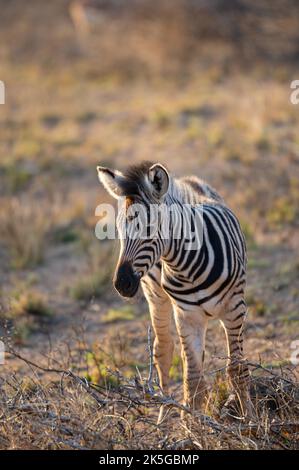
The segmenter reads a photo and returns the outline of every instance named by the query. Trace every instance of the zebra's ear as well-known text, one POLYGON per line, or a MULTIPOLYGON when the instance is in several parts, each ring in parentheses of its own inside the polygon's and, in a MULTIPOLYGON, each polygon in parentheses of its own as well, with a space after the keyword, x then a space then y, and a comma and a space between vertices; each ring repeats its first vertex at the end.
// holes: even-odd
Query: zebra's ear
POLYGON ((165 167, 161 164, 157 163, 152 166, 149 170, 149 180, 153 191, 153 195, 159 199, 167 193, 169 185, 169 176, 168 172, 165 167))
POLYGON ((99 166, 97 166, 98 176, 100 181, 108 192, 112 196, 117 199, 120 197, 120 189, 119 184, 123 177, 122 173, 116 170, 113 170, 105 167, 99 166))

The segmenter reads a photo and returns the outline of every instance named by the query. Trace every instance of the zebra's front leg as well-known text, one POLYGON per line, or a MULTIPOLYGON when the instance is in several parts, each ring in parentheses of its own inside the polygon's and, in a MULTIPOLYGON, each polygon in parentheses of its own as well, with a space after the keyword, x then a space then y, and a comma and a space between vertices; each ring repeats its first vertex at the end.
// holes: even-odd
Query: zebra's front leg
MULTIPOLYGON (((155 336, 153 350, 153 354, 154 364, 158 373, 159 381, 160 386, 164 394, 168 394, 169 380, 169 372, 172 362, 174 344, 171 332, 172 312, 172 305, 168 297, 163 290, 158 284, 153 285, 152 282, 143 283, 143 290, 148 303, 153 328, 155 336)), ((165 410, 164 406, 161 406, 158 421, 158 425, 163 419, 165 414, 165 410)))
POLYGON ((180 339, 182 355, 183 365, 184 404, 196 410, 200 409, 204 399, 206 391, 206 383, 204 378, 203 369, 205 350, 205 339, 207 327, 207 319, 203 317, 199 310, 193 311, 184 311, 179 308, 175 308, 175 317, 177 329, 180 339))
POLYGON ((243 335, 244 321, 246 313, 246 305, 243 296, 234 295, 224 319, 222 320, 222 324, 225 330, 227 340, 228 362, 227 367, 229 379, 234 392, 238 399, 241 409, 242 416, 254 417, 254 409, 251 401, 249 389, 249 370, 244 357, 243 348, 243 335))

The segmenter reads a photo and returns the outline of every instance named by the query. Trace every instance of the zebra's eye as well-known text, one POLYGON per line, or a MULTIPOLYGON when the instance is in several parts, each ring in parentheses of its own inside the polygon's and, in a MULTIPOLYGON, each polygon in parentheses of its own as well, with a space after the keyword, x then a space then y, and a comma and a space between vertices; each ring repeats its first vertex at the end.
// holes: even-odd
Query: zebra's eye
POLYGON ((137 217, 138 213, 137 212, 133 215, 127 215, 127 221, 130 222, 131 222, 137 217))

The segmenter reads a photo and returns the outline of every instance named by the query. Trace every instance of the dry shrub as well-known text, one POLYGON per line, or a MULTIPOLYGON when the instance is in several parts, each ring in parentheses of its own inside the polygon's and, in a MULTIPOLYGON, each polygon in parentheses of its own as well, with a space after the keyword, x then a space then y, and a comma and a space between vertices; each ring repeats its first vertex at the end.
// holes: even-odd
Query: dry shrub
POLYGON ((34 363, 24 358, 10 349, 10 354, 26 363, 31 368, 56 376, 55 381, 45 383, 34 374, 32 379, 27 378, 25 382, 13 375, 6 379, 2 378, 0 390, 2 407, 2 417, 0 425, 0 448, 71 449, 240 449, 297 449, 299 442, 299 388, 288 368, 282 370, 280 375, 264 368, 257 364, 250 364, 259 374, 253 376, 253 397, 256 401, 256 419, 250 422, 229 416, 224 418, 195 411, 182 405, 172 396, 166 396, 162 394, 152 374, 151 363, 147 377, 139 374, 132 378, 125 378, 117 370, 108 372, 114 380, 108 380, 106 386, 88 382, 70 370, 59 369, 55 360, 55 368, 34 363), (155 424, 161 404, 166 406, 168 411, 165 420, 159 425, 155 424), (269 403, 269 397, 275 401, 275 409, 269 403), (179 413, 185 411, 185 419, 179 419, 179 413))
POLYGON ((97 40, 94 45, 97 51, 102 51, 103 66, 107 60, 115 60, 115 66, 123 64, 145 66, 150 70, 162 71, 174 62, 184 67, 192 62, 197 63, 199 53, 211 62, 221 49, 220 55, 228 48, 235 59, 238 52, 238 61, 263 58, 264 60, 294 58, 298 52, 298 19, 294 13, 297 7, 295 0, 275 0, 271 3, 257 0, 230 0, 229 4, 224 0, 216 0, 212 2, 183 0, 160 0, 158 4, 149 0, 129 0, 112 2, 108 5, 99 1, 96 8, 80 8, 80 0, 72 3, 77 5, 77 15, 72 15, 73 9, 69 8, 77 33, 86 40, 93 32, 97 40), (206 56, 204 47, 208 45, 213 46, 206 56))
POLYGON ((13 339, 14 344, 25 344, 32 332, 39 330, 51 320, 53 311, 50 307, 48 297, 36 289, 31 288, 28 283, 24 283, 7 294, 7 298, 0 298, 1 312, 1 320, 0 325, 6 333, 6 336, 13 339))
POLYGON ((92 58, 95 74, 115 74, 129 78, 167 73, 185 75, 189 66, 197 66, 200 62, 205 66, 216 61, 222 61, 224 67, 234 62, 245 66, 261 59, 268 62, 297 60, 298 50, 298 15, 295 14, 297 6, 295 0, 275 0, 271 2, 254 0, 214 0, 213 2, 184 0, 162 0, 155 2, 148 0, 105 1, 89 2, 89 7, 83 6, 81 0, 56 0, 43 5, 37 0, 32 0, 25 5, 21 0, 7 2, 1 0, 0 40, 6 41, 7 34, 13 29, 16 40, 6 53, 9 58, 17 56, 19 60, 40 61, 47 66, 59 63, 82 61, 85 57, 92 58), (35 34, 30 36, 24 27, 25 22, 35 34), (48 48, 42 47, 46 36, 48 48), (20 10, 25 21, 20 21, 20 10), (54 58, 52 50, 57 51, 54 58))

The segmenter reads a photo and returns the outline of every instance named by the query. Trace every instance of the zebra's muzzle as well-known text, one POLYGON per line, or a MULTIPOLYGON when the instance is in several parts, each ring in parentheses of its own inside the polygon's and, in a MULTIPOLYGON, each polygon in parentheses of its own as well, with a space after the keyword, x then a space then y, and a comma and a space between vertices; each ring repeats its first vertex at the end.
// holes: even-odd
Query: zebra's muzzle
POLYGON ((119 266, 115 274, 114 281, 114 286, 121 296, 128 298, 133 297, 137 293, 140 282, 140 276, 134 272, 131 264, 127 261, 126 261, 119 266))

